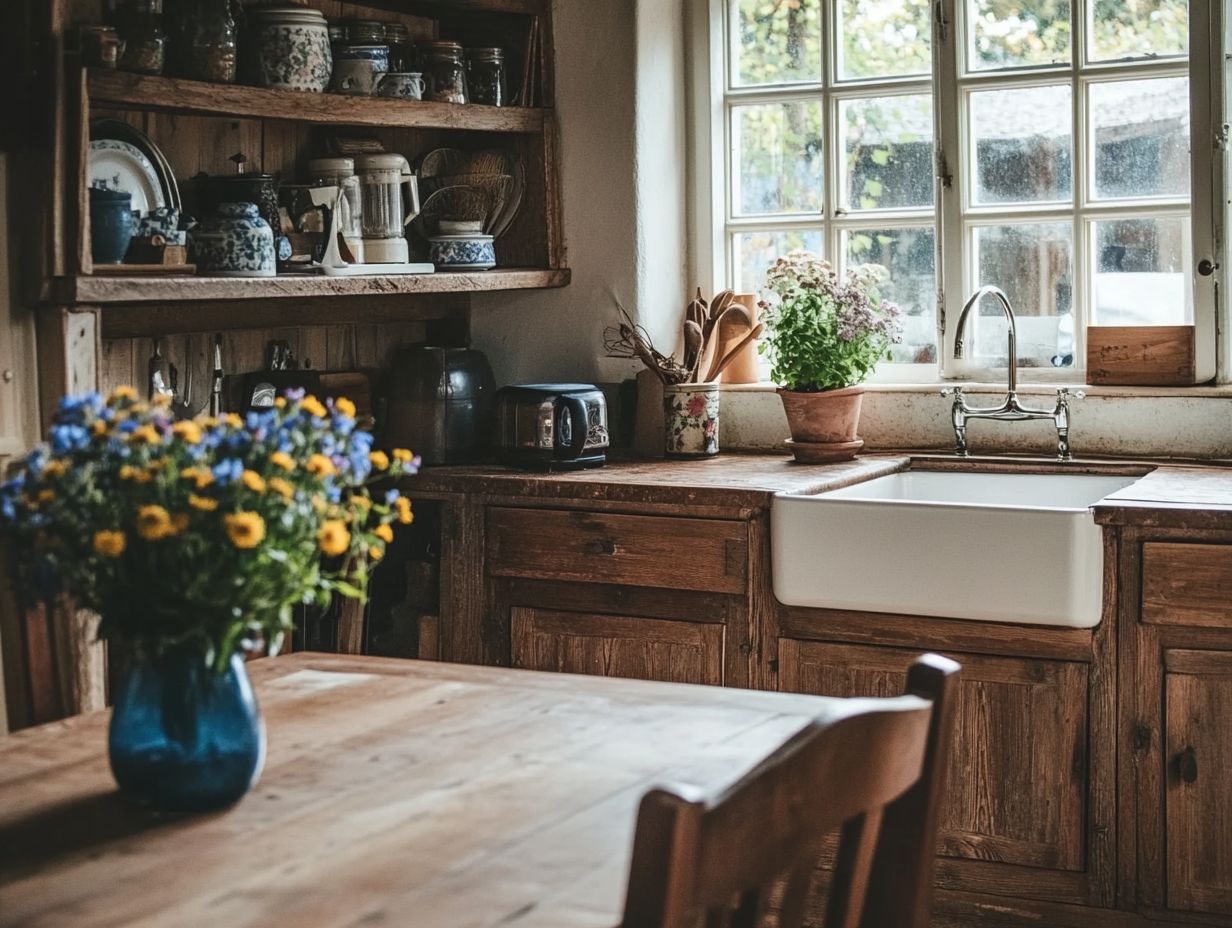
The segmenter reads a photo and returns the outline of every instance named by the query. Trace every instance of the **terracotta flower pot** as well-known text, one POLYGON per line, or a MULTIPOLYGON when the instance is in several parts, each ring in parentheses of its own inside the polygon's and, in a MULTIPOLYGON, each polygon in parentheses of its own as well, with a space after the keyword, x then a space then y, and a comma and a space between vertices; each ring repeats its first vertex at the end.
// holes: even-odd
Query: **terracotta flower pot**
POLYGON ((800 463, 813 463, 839 461, 854 458, 864 443, 857 435, 864 390, 863 385, 834 390, 817 392, 805 392, 778 390, 783 403, 792 437, 786 444, 800 463))

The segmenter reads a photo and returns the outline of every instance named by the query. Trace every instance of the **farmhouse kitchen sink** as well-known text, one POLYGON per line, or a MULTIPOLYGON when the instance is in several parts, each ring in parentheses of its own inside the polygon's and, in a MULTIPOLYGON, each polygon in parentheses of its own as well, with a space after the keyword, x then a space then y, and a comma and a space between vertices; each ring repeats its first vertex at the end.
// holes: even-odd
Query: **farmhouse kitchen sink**
POLYGON ((774 595, 786 605, 1086 628, 1097 625, 1101 616, 1103 569, 1102 535, 1090 508, 1106 496, 1135 482, 1139 477, 1059 473, 1049 474, 905 471, 833 491, 811 495, 778 494, 772 502, 772 562, 774 595))

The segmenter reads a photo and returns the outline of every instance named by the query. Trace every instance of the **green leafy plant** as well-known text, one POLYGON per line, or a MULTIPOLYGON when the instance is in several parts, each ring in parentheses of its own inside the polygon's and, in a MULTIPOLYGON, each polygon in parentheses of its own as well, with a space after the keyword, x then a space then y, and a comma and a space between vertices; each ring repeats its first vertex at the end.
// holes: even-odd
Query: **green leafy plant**
POLYGON ((880 265, 862 265, 851 269, 841 279, 829 263, 805 251, 794 251, 776 261, 767 273, 767 287, 776 299, 762 303, 768 333, 760 349, 770 357, 772 379, 789 391, 816 392, 853 386, 863 382, 879 361, 887 359, 890 346, 901 341, 902 315, 898 305, 881 297, 877 284, 886 278, 888 272, 880 265))
POLYGON ((139 402, 132 388, 120 388, 106 399, 96 394, 64 398, 49 432, 49 440, 20 461, 0 489, 0 526, 14 539, 25 587, 41 596, 62 592, 101 615, 99 634, 143 655, 181 648, 194 650, 221 671, 234 651, 248 640, 263 639, 275 653, 292 625, 292 608, 299 603, 328 604, 334 594, 363 599, 371 563, 378 561, 393 538, 393 524, 412 521, 411 503, 392 488, 374 501, 367 486, 373 481, 415 473, 419 462, 408 450, 374 451, 371 434, 356 428, 355 406, 344 398, 323 402, 300 391, 286 394, 269 411, 174 421, 166 405, 139 402))

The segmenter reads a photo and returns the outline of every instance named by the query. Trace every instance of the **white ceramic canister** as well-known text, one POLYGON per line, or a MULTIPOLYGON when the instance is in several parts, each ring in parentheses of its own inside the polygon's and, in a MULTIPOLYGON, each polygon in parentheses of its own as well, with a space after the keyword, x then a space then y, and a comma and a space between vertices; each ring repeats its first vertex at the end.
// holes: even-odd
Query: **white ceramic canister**
POLYGON ((664 426, 665 454, 670 457, 706 457, 716 455, 719 450, 719 409, 720 391, 717 383, 667 385, 664 389, 664 426))
POLYGON ((256 7, 247 10, 248 25, 244 50, 244 76, 250 82, 260 86, 304 92, 323 92, 329 84, 333 67, 328 28, 324 15, 319 10, 296 6, 256 7))

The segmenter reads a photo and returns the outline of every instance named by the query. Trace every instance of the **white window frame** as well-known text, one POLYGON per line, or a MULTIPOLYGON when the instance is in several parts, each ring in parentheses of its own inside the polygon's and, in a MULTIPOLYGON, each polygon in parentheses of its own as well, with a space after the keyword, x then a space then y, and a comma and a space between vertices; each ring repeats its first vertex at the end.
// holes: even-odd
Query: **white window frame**
MULTIPOLYGON (((730 40, 729 0, 690 0, 688 29, 693 103, 690 115, 691 212, 690 265, 696 277, 718 289, 729 281, 731 232, 740 229, 825 229, 826 257, 840 266, 841 230, 934 221, 916 211, 872 211, 833 216, 840 178, 831 169, 830 149, 837 129, 828 100, 851 94, 863 96, 920 82, 916 78, 834 83, 836 30, 831 27, 836 0, 823 0, 823 85, 794 86, 791 91, 731 88, 725 52, 730 40), (825 150, 826 214, 792 215, 733 220, 728 214, 727 190, 731 189, 730 141, 727 112, 730 103, 784 98, 794 94, 827 101, 825 150)), ((939 379, 1000 380, 1005 372, 953 360, 954 322, 965 297, 974 287, 964 215, 966 191, 957 157, 966 137, 957 103, 964 88, 1068 80, 1079 95, 1091 78, 1165 76, 1188 72, 1190 91, 1191 175, 1190 203, 1193 312, 1196 346, 1196 382, 1232 382, 1232 330, 1223 294, 1223 280, 1228 260, 1223 232, 1229 211, 1225 196, 1226 148, 1224 49, 1232 43, 1225 35, 1224 0, 1190 0, 1190 42, 1188 62, 1178 59, 1102 63, 1079 69, 1075 61, 1059 67, 987 72, 958 77, 966 34, 962 0, 936 0, 933 6, 933 100, 938 172, 954 176, 951 185, 938 184, 936 227, 940 365, 891 365, 886 380, 925 383, 939 379), (1196 269, 1203 260, 1213 264, 1214 272, 1203 276, 1196 269)), ((1074 367, 1062 370, 1024 369, 1022 380, 1071 382, 1082 377, 1085 363, 1085 325, 1091 300, 1089 274, 1078 277, 1078 250, 1089 247, 1082 232, 1087 217, 1127 218, 1178 213, 1185 206, 1156 200, 1122 204, 1085 204, 1078 159, 1085 157, 1085 100, 1075 104, 1073 207, 996 207, 989 215, 1002 216, 1020 211, 1040 219, 1049 214, 1074 223, 1075 286, 1072 298, 1076 322, 1074 367)), ((1071 41, 1085 57, 1085 24, 1076 16, 1071 41)))

